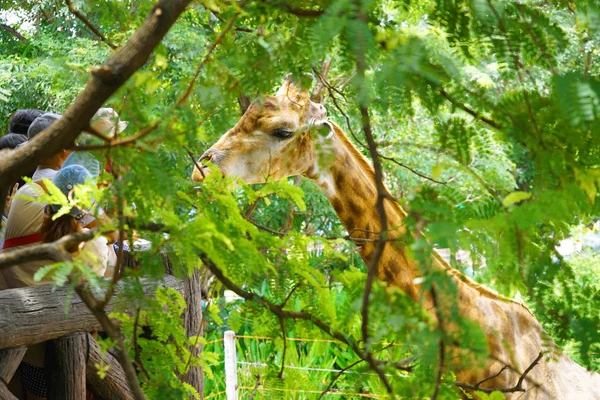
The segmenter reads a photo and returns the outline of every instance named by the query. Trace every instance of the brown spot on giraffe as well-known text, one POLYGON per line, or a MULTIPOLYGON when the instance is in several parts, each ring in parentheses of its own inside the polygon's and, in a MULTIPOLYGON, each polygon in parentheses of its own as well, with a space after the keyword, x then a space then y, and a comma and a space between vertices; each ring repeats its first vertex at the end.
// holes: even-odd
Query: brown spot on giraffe
MULTIPOLYGON (((278 179, 296 175, 304 175, 313 181, 322 189, 351 236, 369 239, 376 238, 381 230, 380 219, 375 206, 377 198, 374 170, 362 154, 358 151, 338 125, 326 119, 326 112, 323 106, 310 101, 308 93, 297 88, 290 79, 286 80, 276 96, 267 96, 262 103, 253 103, 234 127, 223 135, 201 158, 200 163, 210 159, 225 174, 238 176, 248 183, 260 183, 270 179, 278 179)), ((438 254, 433 254, 431 263, 433 269, 449 274, 457 288, 458 298, 440 292, 439 307, 444 314, 456 301, 461 315, 477 322, 482 328, 488 340, 489 356, 483 365, 472 364, 473 355, 463 349, 449 348, 448 363, 456 363, 457 380, 472 384, 494 375, 505 365, 512 366, 503 373, 485 383, 486 387, 506 387, 507 382, 515 383, 523 370, 529 366, 541 350, 554 351, 556 345, 544 343, 542 326, 524 305, 485 288, 453 269, 438 254)), ((531 370, 525 383, 526 392, 506 393, 507 399, 600 399, 600 375, 587 371, 560 353, 555 359, 544 358, 531 370)), ((424 298, 423 306, 436 321, 437 315, 429 293, 424 293, 418 281, 420 274, 414 260, 408 259, 404 246, 387 243, 376 271, 378 278, 403 290, 415 300, 424 298)), ((400 240, 406 231, 402 223, 407 214, 396 202, 386 201, 385 206, 389 229, 387 238, 400 240)), ((375 248, 375 242, 360 243, 360 254, 368 265, 375 248)), ((196 167, 191 178, 195 181, 203 181, 203 174, 196 167)))

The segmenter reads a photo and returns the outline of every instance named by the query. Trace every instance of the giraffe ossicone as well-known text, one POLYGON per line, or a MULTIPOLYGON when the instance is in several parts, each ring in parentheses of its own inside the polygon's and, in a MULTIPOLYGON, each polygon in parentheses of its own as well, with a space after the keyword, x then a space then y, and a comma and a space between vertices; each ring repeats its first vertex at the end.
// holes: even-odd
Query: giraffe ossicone
MULTIPOLYGON (((280 179, 296 175, 302 175, 314 181, 323 191, 351 236, 357 239, 377 239, 382 228, 376 206, 378 195, 373 168, 351 142, 339 126, 327 118, 325 107, 310 100, 307 90, 296 86, 289 74, 275 96, 266 96, 262 101, 253 103, 233 128, 226 132, 200 159, 191 178, 199 183, 210 170, 202 164, 209 160, 226 175, 236 176, 248 183, 262 183, 270 179, 280 179)), ((489 355, 483 367, 466 361, 471 357, 463 350, 449 349, 452 366, 458 381, 475 385, 486 379, 480 388, 510 388, 516 385, 523 371, 528 368, 542 351, 556 356, 546 356, 529 371, 522 384, 525 392, 504 393, 508 399, 562 399, 585 400, 600 399, 600 375, 586 370, 561 353, 547 336, 539 322, 523 304, 504 297, 474 282, 454 269, 434 252, 431 263, 434 268, 450 276, 457 288, 458 299, 441 293, 438 307, 449 307, 456 301, 461 315, 474 321, 481 327, 487 339, 489 355)), ((424 292, 420 283, 421 274, 417 265, 407 254, 402 240, 386 242, 376 270, 377 277, 392 286, 400 288, 416 301, 423 300, 423 306, 435 321, 436 315, 430 293, 424 292)), ((403 223, 406 213, 396 202, 386 198, 384 206, 388 222, 387 239, 400 238, 407 233, 403 223)), ((376 247, 377 240, 361 240, 360 254, 368 266, 376 247)))

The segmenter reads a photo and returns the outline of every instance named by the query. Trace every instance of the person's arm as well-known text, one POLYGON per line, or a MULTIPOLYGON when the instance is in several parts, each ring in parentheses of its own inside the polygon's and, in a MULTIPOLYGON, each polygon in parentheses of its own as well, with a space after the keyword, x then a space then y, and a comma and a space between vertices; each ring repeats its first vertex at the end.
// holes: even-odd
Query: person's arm
POLYGON ((11 193, 7 196, 4 211, 5 215, 8 215, 12 204, 12 200, 17 191, 19 187, 19 185, 17 182, 13 187, 11 193))

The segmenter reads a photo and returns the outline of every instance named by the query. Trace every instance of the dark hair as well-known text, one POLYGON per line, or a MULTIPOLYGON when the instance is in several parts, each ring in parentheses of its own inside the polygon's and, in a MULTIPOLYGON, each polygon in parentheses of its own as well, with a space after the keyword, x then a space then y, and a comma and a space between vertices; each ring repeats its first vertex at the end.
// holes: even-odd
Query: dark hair
MULTIPOLYGON (((41 228, 40 233, 42 237, 42 242, 47 243, 55 241, 65 236, 73 233, 80 232, 83 230, 76 220, 76 218, 68 214, 61 216, 55 220, 52 219, 55 213, 50 206, 46 206, 44 212, 44 219, 41 228)), ((68 251, 72 252, 77 251, 77 244, 68 251)))
POLYGON ((44 111, 37 109, 21 109, 13 113, 9 120, 9 132, 27 135, 28 129, 32 122, 38 117, 45 113, 44 111))
POLYGON ((0 150, 7 149, 15 149, 19 145, 27 141, 27 136, 25 135, 14 133, 10 133, 6 135, 1 137, 0 138, 0 150))

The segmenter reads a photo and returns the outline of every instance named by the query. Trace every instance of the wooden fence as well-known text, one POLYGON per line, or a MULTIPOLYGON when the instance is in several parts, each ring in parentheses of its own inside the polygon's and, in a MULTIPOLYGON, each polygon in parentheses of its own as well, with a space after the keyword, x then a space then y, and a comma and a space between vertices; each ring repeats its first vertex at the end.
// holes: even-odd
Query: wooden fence
MULTIPOLYGON (((89 332, 102 330, 100 324, 76 293, 69 293, 68 287, 54 288, 50 285, 0 291, 0 400, 18 400, 7 388, 14 375, 28 347, 42 342, 46 342, 47 364, 48 398, 64 400, 86 400, 86 387, 98 398, 105 400, 124 400, 133 399, 125 374, 117 360, 112 354, 102 354, 99 345, 89 332), (99 365, 108 365, 109 369, 104 380, 99 378, 97 371, 99 365)), ((183 294, 188 305, 184 317, 187 335, 202 335, 202 314, 200 288, 200 274, 197 270, 191 277, 182 281, 167 274, 161 282, 143 281, 145 292, 152 295, 158 285, 173 288, 183 294)), ((183 379, 199 392, 203 393, 202 371, 193 367, 183 379)), ((128 309, 126 304, 119 304, 120 285, 111 303, 107 305, 107 311, 128 309)), ((191 350, 197 354, 203 350, 199 348, 191 350)))

